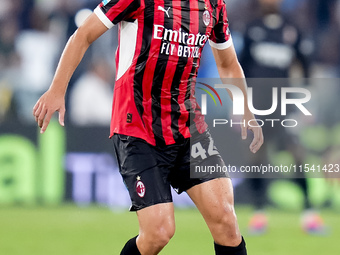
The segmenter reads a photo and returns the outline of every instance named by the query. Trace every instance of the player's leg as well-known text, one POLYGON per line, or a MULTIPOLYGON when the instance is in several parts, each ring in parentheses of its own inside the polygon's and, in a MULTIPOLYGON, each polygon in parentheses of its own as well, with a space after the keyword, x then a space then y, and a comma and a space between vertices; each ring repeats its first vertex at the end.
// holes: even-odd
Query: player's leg
POLYGON ((225 164, 216 148, 209 132, 209 130, 201 134, 197 132, 193 134, 188 143, 183 147, 183 151, 180 155, 177 166, 170 176, 172 186, 179 192, 186 191, 198 208, 205 220, 209 228, 215 242, 215 251, 217 255, 224 255, 228 254, 237 255, 246 255, 245 243, 240 233, 234 209, 234 200, 232 184, 230 178, 227 178, 226 173, 217 171, 217 169, 223 169, 225 164), (216 171, 210 172, 196 172, 196 166, 213 167, 216 171))
MULTIPOLYGON (((248 185, 250 191, 249 193, 252 204, 254 208, 254 211, 249 221, 248 226, 248 233, 251 235, 261 235, 267 232, 268 225, 268 221, 266 213, 267 198, 267 194, 268 180, 260 173, 248 173, 247 176, 246 182, 248 185)), ((249 164, 253 166, 259 166, 262 164, 269 163, 267 149, 267 143, 262 146, 261 150, 254 154, 250 152, 247 156, 249 160, 249 164)))
POLYGON ((165 203, 163 204, 158 204, 141 210, 137 212, 139 223, 140 228, 139 233, 137 240, 137 245, 142 254, 150 255, 154 254, 158 254, 162 249, 169 241, 175 233, 175 229, 174 208, 173 203, 165 203))
POLYGON ((165 246, 173 235, 175 230, 174 212, 170 187, 168 176, 173 153, 159 155, 161 152, 141 139, 129 136, 119 135, 114 135, 113 140, 114 146, 121 174, 130 196, 132 204, 130 211, 137 211, 137 215, 140 229, 138 236, 131 239, 126 243, 120 255, 139 255, 137 254, 149 255, 158 254, 161 249, 165 246))
POLYGON ((240 255, 246 255, 246 250, 245 243, 240 233, 234 208, 233 190, 231 180, 228 178, 220 178, 204 182, 189 189, 187 192, 201 213, 205 220, 212 235, 215 242, 215 250, 217 255, 227 254, 240 255))
MULTIPOLYGON (((323 235, 327 234, 327 228, 322 217, 315 209, 311 203, 309 199, 308 192, 308 187, 307 178, 305 174, 298 171, 296 174, 294 181, 301 189, 303 193, 304 201, 304 205, 303 212, 301 216, 301 226, 303 230, 307 233, 314 235, 323 235)), ((299 142, 297 137, 289 133, 283 128, 280 132, 281 135, 279 141, 282 146, 277 149, 282 150, 287 150, 294 156, 295 165, 299 166, 303 164, 305 157, 305 151, 299 142)))
POLYGON ((169 241, 174 234, 175 230, 174 208, 172 203, 163 203, 155 205, 136 211, 137 213, 139 224, 139 235, 129 240, 124 247, 120 255, 137 255, 141 254, 146 255, 151 255, 158 254, 164 247, 169 241))

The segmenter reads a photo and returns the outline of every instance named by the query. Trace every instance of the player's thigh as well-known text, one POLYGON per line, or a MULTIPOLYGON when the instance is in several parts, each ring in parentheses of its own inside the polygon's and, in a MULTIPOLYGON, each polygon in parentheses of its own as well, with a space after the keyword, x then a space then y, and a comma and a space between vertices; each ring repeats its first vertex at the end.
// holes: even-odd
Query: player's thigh
POLYGON ((190 187, 186 191, 201 212, 203 213, 207 211, 203 216, 207 215, 207 217, 212 214, 209 211, 218 213, 224 209, 233 206, 233 191, 232 184, 227 172, 224 172, 225 167, 225 163, 216 147, 214 146, 214 142, 208 130, 205 133, 193 135, 190 141, 190 177, 191 181, 195 180, 199 183, 190 187), (194 171, 197 167, 205 169, 213 169, 213 171, 194 171), (196 150, 201 151, 201 153, 195 153, 196 150))
POLYGON ((196 205, 205 220, 215 242, 221 245, 230 246, 238 246, 241 240, 241 236, 236 217, 234 209, 234 204, 232 184, 230 178, 217 178, 197 185, 186 191, 196 205))
POLYGON ((206 220, 215 220, 219 218, 217 217, 222 217, 224 213, 228 213, 233 210, 234 203, 233 192, 232 184, 230 178, 217 178, 212 180, 204 182, 189 189, 187 193, 193 201, 206 220))

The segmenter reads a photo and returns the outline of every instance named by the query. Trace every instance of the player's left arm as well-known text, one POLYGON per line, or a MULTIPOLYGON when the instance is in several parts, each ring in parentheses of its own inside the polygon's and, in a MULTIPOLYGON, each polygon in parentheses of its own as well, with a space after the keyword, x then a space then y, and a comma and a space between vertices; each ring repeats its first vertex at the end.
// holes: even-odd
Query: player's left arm
POLYGON ((259 150, 263 143, 264 139, 262 129, 256 121, 256 125, 249 126, 248 123, 249 120, 255 119, 253 113, 249 110, 247 102, 247 87, 243 70, 239 63, 233 44, 231 46, 225 49, 219 49, 212 47, 212 50, 216 63, 220 78, 230 78, 234 79, 232 84, 236 86, 243 91, 245 105, 244 106, 245 112, 243 118, 245 125, 241 125, 242 139, 247 139, 247 130, 251 130, 253 132, 254 136, 253 140, 250 145, 250 149, 254 154, 259 150))

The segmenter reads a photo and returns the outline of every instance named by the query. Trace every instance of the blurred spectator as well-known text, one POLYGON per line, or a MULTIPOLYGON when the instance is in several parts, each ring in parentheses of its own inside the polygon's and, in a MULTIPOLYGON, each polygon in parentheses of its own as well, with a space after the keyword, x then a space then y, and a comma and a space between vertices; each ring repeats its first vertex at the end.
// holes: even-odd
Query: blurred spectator
MULTIPOLYGON (((62 45, 66 44, 67 39, 72 35, 79 25, 86 19, 89 14, 98 4, 98 0, 78 0, 76 1, 60 0, 56 2, 50 14, 51 20, 51 28, 58 37, 62 45), (77 19, 80 24, 76 24, 77 19)), ((95 42, 91 46, 86 53, 83 59, 77 68, 69 83, 68 90, 71 92, 76 81, 79 80, 83 73, 87 72, 87 63, 92 61, 93 56, 106 60, 110 65, 114 66, 114 51, 111 49, 115 49, 117 45, 117 27, 115 27, 108 31, 95 42)), ((68 108, 70 99, 70 93, 66 93, 66 108, 68 108)))
POLYGON ((7 87, 1 86, 4 85, 0 83, 0 124, 3 122, 9 110, 11 103, 12 93, 11 95, 11 90, 7 87))
POLYGON ((49 21, 47 15, 40 10, 35 8, 31 14, 31 22, 32 28, 21 32, 16 39, 15 47, 21 61, 20 72, 20 76, 16 78, 20 79, 20 86, 15 94, 16 102, 18 111, 19 119, 25 122, 32 122, 34 121, 31 115, 31 109, 36 101, 40 96, 48 87, 53 77, 53 72, 55 68, 55 62, 60 45, 57 37, 54 36, 49 30, 49 21))
POLYGON ((12 115, 13 91, 17 84, 17 80, 18 70, 20 63, 20 59, 15 49, 15 40, 19 31, 19 21, 18 16, 19 10, 18 5, 15 4, 19 1, 12 1, 2 0, 1 4, 0 13, 0 123, 7 119, 7 117, 12 115))
MULTIPOLYGON (((25 0, 1 0, 0 17, 0 86, 3 91, 0 104, 2 108, 0 120, 4 120, 7 111, 11 111, 11 116, 15 110, 17 119, 24 123, 33 123, 33 119, 31 116, 31 108, 41 94, 50 85, 57 62, 57 57, 61 55, 61 50, 67 39, 77 28, 75 18, 83 7, 92 9, 97 6, 99 0, 78 0, 74 1, 60 0, 43 1, 25 0)), ((72 79, 69 86, 71 92, 74 83, 86 70, 87 62, 92 62, 92 56, 96 55, 107 61, 113 66, 114 58, 114 51, 107 52, 107 49, 117 45, 117 29, 112 29, 92 45, 72 79)), ((68 104, 69 93, 65 99, 68 104)))
POLYGON ((307 43, 303 41, 302 36, 297 26, 286 19, 283 15, 279 13, 278 5, 281 0, 259 0, 263 12, 261 16, 248 23, 245 33, 244 40, 244 47, 240 59, 241 64, 245 72, 246 77, 250 78, 255 77, 266 78, 270 77, 277 78, 284 78, 288 77, 295 60, 299 60, 303 71, 303 77, 309 77, 309 57, 312 53, 313 49, 312 42, 307 43))
POLYGON ((339 68, 340 64, 340 54, 339 50, 340 46, 340 30, 338 20, 339 22, 339 13, 336 8, 340 1, 332 0, 312 0, 317 3, 315 3, 315 7, 314 14, 317 18, 318 22, 314 34, 317 47, 317 64, 314 71, 316 77, 325 77, 329 78, 340 77, 340 72, 339 68))
MULTIPOLYGON (((295 63, 299 63, 302 71, 300 77, 309 77, 310 63, 311 56, 314 48, 312 42, 304 40, 299 28, 284 16, 280 11, 280 5, 283 0, 258 0, 261 11, 261 16, 249 23, 245 31, 244 40, 244 48, 240 60, 242 66, 247 78, 274 78, 272 79, 252 79, 248 80, 248 86, 254 88, 253 97, 253 103, 256 109, 270 109, 272 104, 272 88, 276 87, 280 88, 290 86, 288 79, 277 79, 280 78, 289 78, 296 65, 295 63)), ((249 155, 253 160, 252 165, 259 165, 271 163, 269 150, 282 151, 286 151, 290 152, 294 159, 295 165, 302 165, 304 157, 302 147, 295 136, 289 133, 285 127, 279 125, 274 127, 264 125, 263 130, 266 141, 261 151, 255 155, 249 155)), ((250 221, 249 230, 251 233, 258 234, 263 233, 267 227, 267 220, 265 214, 260 211, 264 210, 266 203, 266 181, 262 176, 254 175, 249 180, 249 184, 252 189, 252 195, 256 211, 250 221)), ((309 201, 306 178, 303 176, 297 176, 296 182, 302 189, 304 196, 304 209, 308 210, 312 207, 309 201)), ((270 119, 282 119, 280 105, 273 114, 264 116, 270 119)), ((324 226, 319 224, 317 231, 321 232, 324 231, 324 226)), ((306 226, 305 230, 310 230, 306 226)))
POLYGON ((12 67, 17 66, 19 63, 19 59, 17 54, 16 53, 14 44, 18 31, 18 24, 17 20, 13 19, 6 19, 1 21, 0 22, 0 70, 9 69, 12 67))
POLYGON ((84 126, 98 125, 109 126, 111 115, 113 91, 114 74, 110 65, 104 60, 98 60, 93 63, 89 71, 83 74, 76 82, 71 92, 69 105, 70 107, 70 112, 71 122, 77 125, 84 126))
POLYGON ((311 0, 311 6, 313 6, 313 12, 317 19, 317 27, 319 30, 323 30, 329 28, 327 27, 332 23, 332 19, 333 13, 335 9, 335 5, 337 0, 311 0))
POLYGON ((0 72, 2 73, 8 69, 10 69, 14 66, 18 65, 19 60, 15 50, 15 45, 14 47, 16 36, 18 35, 20 28, 20 18, 19 20, 21 9, 19 0, 12 0, 14 1, 6 0, 2 0, 0 10, 0 72))
POLYGON ((63 35, 59 40, 62 40, 62 43, 65 44, 67 39, 72 35, 77 28, 77 27, 75 23, 74 18, 78 10, 79 10, 83 7, 80 3, 79 1, 78 1, 59 0, 61 1, 57 1, 53 8, 50 11, 50 17, 52 22, 57 23, 57 24, 62 31, 63 35))
POLYGON ((336 23, 338 28, 340 29, 340 0, 338 0, 336 4, 335 13, 334 17, 335 16, 336 23))

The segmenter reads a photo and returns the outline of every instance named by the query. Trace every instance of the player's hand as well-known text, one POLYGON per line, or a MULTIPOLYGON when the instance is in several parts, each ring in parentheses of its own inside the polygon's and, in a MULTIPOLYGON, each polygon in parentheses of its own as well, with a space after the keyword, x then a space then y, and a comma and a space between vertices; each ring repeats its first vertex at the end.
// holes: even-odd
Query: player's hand
POLYGON ((40 98, 35 105, 33 109, 33 115, 35 118, 35 120, 40 128, 41 128, 40 133, 44 133, 46 130, 53 114, 57 111, 59 112, 59 122, 61 126, 64 126, 65 106, 65 99, 63 94, 59 94, 52 91, 53 90, 49 90, 43 94, 40 98))
POLYGON ((243 121, 245 124, 246 125, 241 125, 241 132, 242 138, 243 140, 247 139, 247 130, 251 130, 253 132, 254 136, 249 148, 252 153, 256 153, 260 148, 262 145, 264 141, 264 139, 262 129, 258 123, 254 120, 255 118, 253 114, 249 113, 243 116, 243 121), (249 121, 252 120, 254 121, 249 121))

